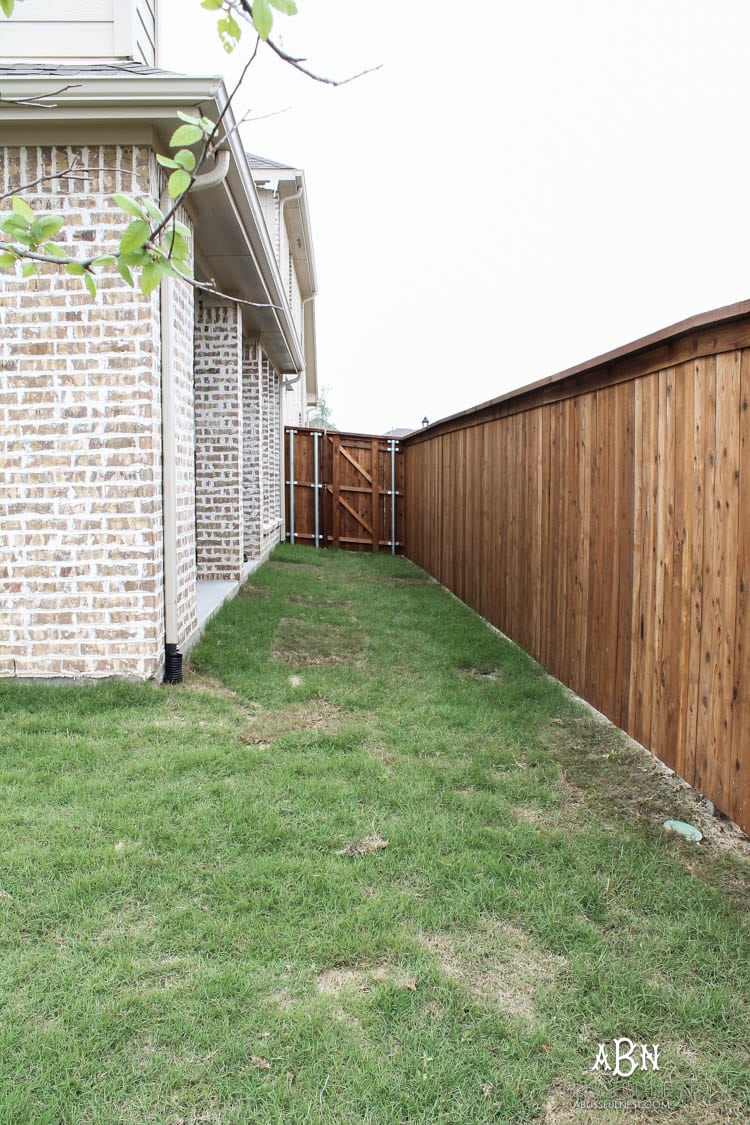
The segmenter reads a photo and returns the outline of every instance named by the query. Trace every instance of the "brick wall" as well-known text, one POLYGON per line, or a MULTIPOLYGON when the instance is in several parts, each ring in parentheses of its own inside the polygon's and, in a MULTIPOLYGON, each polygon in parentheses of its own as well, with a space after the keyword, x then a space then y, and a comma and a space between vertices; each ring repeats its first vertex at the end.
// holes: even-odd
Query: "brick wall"
POLYGON ((196 534, 198 579, 240 580, 244 554, 243 506, 242 340, 242 320, 240 306, 200 298, 196 303, 194 348, 195 380, 196 486, 196 534))
POLYGON ((281 532, 280 445, 280 379, 259 343, 245 344, 243 363, 243 411, 244 415, 243 468, 244 543, 247 557, 253 559, 262 556, 279 541, 281 532))
MULTIPOLYGON (((0 275, 0 457, 3 483, 0 500, 0 674, 37 677, 122 675, 143 678, 155 674, 163 653, 163 602, 159 294, 144 298, 114 275, 103 280, 96 300, 91 299, 76 279, 44 266, 41 278, 23 281, 7 273, 0 275)), ((89 147, 79 148, 0 148, 0 191, 65 168, 75 156, 80 166, 96 168, 86 182, 57 180, 36 186, 26 197, 34 209, 67 215, 70 247, 100 254, 114 248, 126 219, 108 202, 111 191, 153 193, 157 183, 154 157, 146 147, 89 147)))

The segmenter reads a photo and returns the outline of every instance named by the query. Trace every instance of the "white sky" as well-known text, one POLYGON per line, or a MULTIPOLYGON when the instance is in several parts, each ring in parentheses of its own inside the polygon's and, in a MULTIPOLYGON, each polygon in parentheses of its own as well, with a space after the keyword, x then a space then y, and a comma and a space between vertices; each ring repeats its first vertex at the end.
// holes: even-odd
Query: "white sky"
MULTIPOLYGON (((320 294, 316 303, 320 380, 339 428, 377 432, 436 419, 572 365, 685 317, 750 295, 750 163, 748 137, 750 5, 740 0, 477 0, 475 4, 428 0, 383 4, 362 0, 298 0, 299 16, 277 17, 276 34, 320 71, 338 78, 382 62, 382 69, 340 89, 319 87, 270 58, 252 70, 237 106, 258 116, 291 107, 289 111, 244 127, 247 149, 304 168, 307 179, 320 294)), ((162 65, 184 73, 233 75, 243 50, 226 57, 214 35, 216 15, 199 9, 197 0, 162 0, 169 42, 162 65)))

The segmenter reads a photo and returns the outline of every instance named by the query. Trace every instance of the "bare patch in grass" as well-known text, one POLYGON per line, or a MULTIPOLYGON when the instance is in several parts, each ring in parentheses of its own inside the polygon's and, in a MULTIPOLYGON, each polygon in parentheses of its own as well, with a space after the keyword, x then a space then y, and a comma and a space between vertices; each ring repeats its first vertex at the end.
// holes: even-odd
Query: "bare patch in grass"
POLYGON ((478 1001, 496 1006, 512 1016, 532 1022, 536 1016, 534 1001, 537 989, 553 983, 558 974, 567 963, 565 959, 550 953, 539 946, 530 935, 495 918, 485 918, 478 931, 462 934, 421 935, 422 944, 436 956, 447 976, 466 990, 478 1001))
POLYGON ((318 598, 307 595, 298 595, 289 595, 286 600, 288 605, 305 606, 316 608, 326 608, 339 609, 347 611, 351 611, 353 607, 351 602, 339 601, 332 599, 318 598))
POLYGON ((316 982, 317 992, 322 995, 337 996, 346 991, 368 992, 377 984, 389 983, 402 990, 413 992, 417 992, 417 980, 403 974, 386 959, 372 966, 352 968, 335 967, 325 970, 318 975, 316 982))
POLYGON ((366 856, 378 851, 383 850, 388 847, 389 841, 385 840, 378 833, 374 833, 361 840, 351 842, 344 848, 336 852, 337 855, 358 858, 366 856))
POLYGON ((349 626, 334 625, 295 618, 282 618, 277 626, 272 649, 272 657, 276 662, 296 666, 361 665, 364 654, 364 639, 361 629, 349 626))
POLYGON ((521 805, 513 807, 513 815, 518 823, 525 824, 543 831, 561 831, 568 833, 581 831, 585 826, 577 811, 578 802, 568 802, 564 805, 542 808, 530 805, 521 805))
POLYGON ((238 598, 241 598, 264 601, 268 600, 269 596, 269 590, 267 586, 248 581, 242 586, 237 595, 238 598))
POLYGON ((195 692, 210 695, 216 698, 229 699, 237 699, 237 693, 229 689, 220 680, 202 674, 189 668, 185 673, 182 687, 184 691, 195 692))
POLYGON ((324 572, 319 566, 303 563, 295 563, 284 561, 270 561, 265 565, 270 569, 279 573, 290 575, 307 575, 315 578, 319 580, 324 580, 324 572))
POLYGON ((500 682, 504 679, 504 675, 500 669, 492 668, 468 668, 464 667, 457 670, 459 677, 475 679, 480 681, 489 682, 500 682))
POLYGON ((332 705, 324 701, 318 701, 300 705, 291 706, 281 710, 264 712, 250 716, 242 736, 242 741, 248 745, 266 747, 288 734, 311 732, 334 734, 340 729, 343 717, 341 708, 332 705))

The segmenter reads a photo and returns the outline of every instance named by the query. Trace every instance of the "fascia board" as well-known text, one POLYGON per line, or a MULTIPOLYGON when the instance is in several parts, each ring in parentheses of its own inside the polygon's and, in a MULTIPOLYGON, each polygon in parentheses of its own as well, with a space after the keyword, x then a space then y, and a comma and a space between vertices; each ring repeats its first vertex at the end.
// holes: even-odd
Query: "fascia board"
POLYGON ((62 73, 56 76, 2 75, 0 90, 0 118, 10 120, 22 117, 26 119, 68 118, 68 111, 79 109, 85 117, 100 108, 125 107, 130 111, 137 108, 147 115, 152 107, 200 107, 201 103, 216 101, 224 82, 218 77, 188 77, 176 75, 154 75, 140 76, 127 73, 120 77, 111 76, 94 78, 68 73, 62 73), (35 102, 34 106, 13 104, 23 100, 35 102))

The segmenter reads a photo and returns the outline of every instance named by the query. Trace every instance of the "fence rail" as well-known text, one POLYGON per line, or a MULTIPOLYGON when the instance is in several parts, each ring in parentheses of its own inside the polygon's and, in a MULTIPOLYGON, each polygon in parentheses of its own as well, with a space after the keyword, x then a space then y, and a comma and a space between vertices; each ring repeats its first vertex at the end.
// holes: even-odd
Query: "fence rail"
POLYGON ((288 426, 285 431, 286 496, 287 540, 317 547, 334 546, 349 550, 401 553, 403 546, 403 457, 400 441, 381 437, 288 426))
POLYGON ((748 831, 750 821, 750 302, 683 324, 531 388, 489 403, 405 438, 406 554, 525 648, 550 671, 651 750, 748 831))

